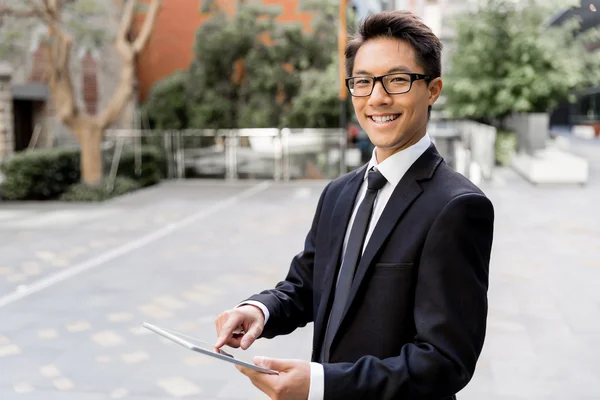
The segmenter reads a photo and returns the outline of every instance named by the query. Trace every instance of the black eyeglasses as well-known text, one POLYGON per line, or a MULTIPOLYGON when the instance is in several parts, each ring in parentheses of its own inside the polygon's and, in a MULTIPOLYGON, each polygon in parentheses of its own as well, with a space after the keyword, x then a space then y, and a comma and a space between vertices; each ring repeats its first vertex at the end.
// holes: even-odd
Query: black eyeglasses
POLYGON ((430 80, 434 79, 432 76, 413 73, 392 73, 380 76, 358 76, 346 78, 346 84, 352 96, 357 97, 367 97, 371 95, 375 84, 378 80, 381 82, 384 89, 388 94, 401 94, 409 92, 411 90, 413 82, 419 80, 430 80))

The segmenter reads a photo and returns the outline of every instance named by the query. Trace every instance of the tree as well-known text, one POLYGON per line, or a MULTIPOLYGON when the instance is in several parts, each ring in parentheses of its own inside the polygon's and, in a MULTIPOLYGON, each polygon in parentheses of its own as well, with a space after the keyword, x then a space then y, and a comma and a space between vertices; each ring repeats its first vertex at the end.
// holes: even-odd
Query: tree
POLYGON ((153 127, 157 129, 182 129, 188 127, 188 105, 186 93, 186 88, 189 81, 188 71, 178 71, 164 78, 155 84, 150 91, 148 99, 142 108, 144 113, 151 118, 153 127))
POLYGON ((132 28, 138 0, 122 0, 122 14, 114 42, 115 48, 122 60, 118 85, 107 105, 103 110, 95 115, 90 115, 78 105, 73 89, 72 80, 69 64, 73 48, 73 36, 69 31, 83 32, 82 38, 94 41, 102 38, 105 30, 101 27, 88 27, 78 19, 66 21, 67 9, 77 12, 93 11, 93 3, 89 0, 25 0, 19 4, 8 6, 0 4, 0 17, 36 18, 47 27, 49 48, 48 57, 48 83, 56 114, 59 120, 71 130, 81 145, 81 171, 82 181, 89 185, 95 185, 101 182, 103 172, 101 146, 104 131, 119 118, 121 112, 131 98, 135 81, 135 57, 145 46, 151 34, 160 6, 160 0, 151 0, 146 17, 137 37, 132 38, 132 28))
MULTIPOLYGON (((311 69, 304 71, 301 75, 302 84, 297 96, 292 99, 290 111, 283 117, 282 125, 291 128, 302 128, 306 127, 317 128, 332 128, 339 127, 339 114, 340 110, 338 94, 339 93, 337 84, 338 78, 338 74, 337 60, 332 60, 325 70, 311 69)), ((348 116, 351 112, 351 104, 349 101, 347 110, 348 116)))
MULTIPOLYGON (((236 128, 292 126, 297 127, 337 127, 339 122, 338 85, 336 70, 337 61, 334 57, 337 46, 337 9, 339 2, 335 0, 304 0, 302 9, 313 13, 312 30, 306 34, 298 25, 279 24, 276 20, 277 15, 270 8, 250 3, 239 3, 236 14, 231 19, 213 4, 214 15, 198 30, 195 48, 195 57, 187 76, 187 85, 181 85, 170 76, 163 82, 156 84, 144 108, 155 127, 178 128, 182 126, 181 121, 186 121, 191 128, 236 128), (164 125, 164 115, 180 116, 180 121, 168 120, 168 126, 164 125), (185 115, 179 114, 174 109, 181 110, 180 98, 185 98, 185 115), (157 114, 149 112, 163 107, 168 107, 157 114), (170 106, 165 97, 176 99, 170 106), (183 93, 182 86, 187 88, 183 93)), ((181 73, 177 79, 184 79, 181 73)))
POLYGON ((598 81, 598 54, 587 52, 585 48, 586 36, 577 36, 578 22, 574 20, 560 26, 549 26, 549 22, 558 9, 553 2, 497 0, 481 0, 475 10, 459 17, 456 22, 456 41, 451 56, 447 84, 444 91, 447 98, 447 109, 454 117, 487 120, 497 119, 501 122, 507 116, 516 112, 547 112, 563 101, 572 98, 576 90, 598 81))
MULTIPOLYGON (((273 53, 264 42, 266 35, 273 30, 274 19, 275 15, 269 12, 266 8, 251 4, 240 3, 237 12, 231 20, 221 9, 197 31, 195 49, 195 58, 189 70, 190 87, 188 93, 190 104, 190 126, 198 128, 239 128, 238 122, 249 97, 258 98, 261 93, 272 90, 273 80, 261 82, 248 76, 248 69, 253 67, 250 62, 262 57, 273 59, 273 53), (258 91, 252 94, 249 93, 252 87, 258 91)), ((249 125, 256 125, 269 112, 268 107, 272 105, 269 101, 260 113, 253 115, 249 125)), ((278 69, 269 63, 266 68, 278 69)))

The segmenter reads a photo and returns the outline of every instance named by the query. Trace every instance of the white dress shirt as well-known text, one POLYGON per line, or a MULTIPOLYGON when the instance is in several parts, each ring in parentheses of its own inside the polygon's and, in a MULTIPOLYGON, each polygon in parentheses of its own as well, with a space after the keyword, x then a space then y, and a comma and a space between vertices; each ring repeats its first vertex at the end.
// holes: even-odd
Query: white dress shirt
MULTIPOLYGON (((343 244, 343 250, 342 254, 345 255, 346 249, 350 234, 351 229, 359 206, 365 196, 367 188, 367 181, 368 171, 373 167, 380 171, 387 181, 383 188, 379 192, 376 198, 371 218, 362 251, 364 251, 375 227, 384 209, 394 190, 402 178, 411 166, 427 149, 431 142, 430 137, 426 134, 420 141, 410 147, 392 155, 380 163, 377 162, 376 153, 377 149, 375 148, 364 175, 362 184, 356 197, 353 212, 348 225, 343 244)), ((311 374, 310 379, 310 386, 308 400, 322 400, 324 396, 324 370, 321 364, 311 362, 310 367, 311 374)), ((259 302, 253 301, 248 301, 241 304, 251 304, 260 308, 263 312, 265 316, 265 325, 269 317, 269 312, 265 305, 259 302)))

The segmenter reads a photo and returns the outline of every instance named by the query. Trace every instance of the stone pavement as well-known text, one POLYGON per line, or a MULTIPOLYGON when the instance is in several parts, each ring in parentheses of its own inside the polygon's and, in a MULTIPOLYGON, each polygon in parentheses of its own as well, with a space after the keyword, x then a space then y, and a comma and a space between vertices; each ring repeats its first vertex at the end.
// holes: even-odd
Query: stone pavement
MULTIPOLYGON (((234 367, 196 354, 140 328, 144 320, 207 340, 215 340, 214 316, 251 294, 273 285, 285 276, 291 256, 300 250, 324 182, 265 183, 251 182, 188 181, 170 182, 101 205, 39 204, 0 203, 0 399, 152 399, 183 398, 206 399, 265 399, 234 367)), ((600 180, 597 175, 587 187, 532 187, 509 171, 499 169, 493 182, 481 186, 496 205, 496 227, 491 269, 489 330, 484 350, 472 382, 458 395, 461 400, 490 399, 600 399, 600 347, 596 343, 600 333, 600 245, 600 180)), ((253 355, 309 359, 312 324, 287 336, 259 341, 241 357, 250 360, 253 355)))

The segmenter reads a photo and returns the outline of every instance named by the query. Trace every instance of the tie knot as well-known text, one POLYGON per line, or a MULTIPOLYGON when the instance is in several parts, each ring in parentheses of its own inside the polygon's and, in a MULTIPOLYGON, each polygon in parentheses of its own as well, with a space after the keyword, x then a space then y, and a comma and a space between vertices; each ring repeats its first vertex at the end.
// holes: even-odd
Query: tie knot
POLYGON ((377 191, 384 187, 387 182, 386 178, 377 170, 373 169, 371 169, 368 174, 368 189, 371 190, 377 191))

